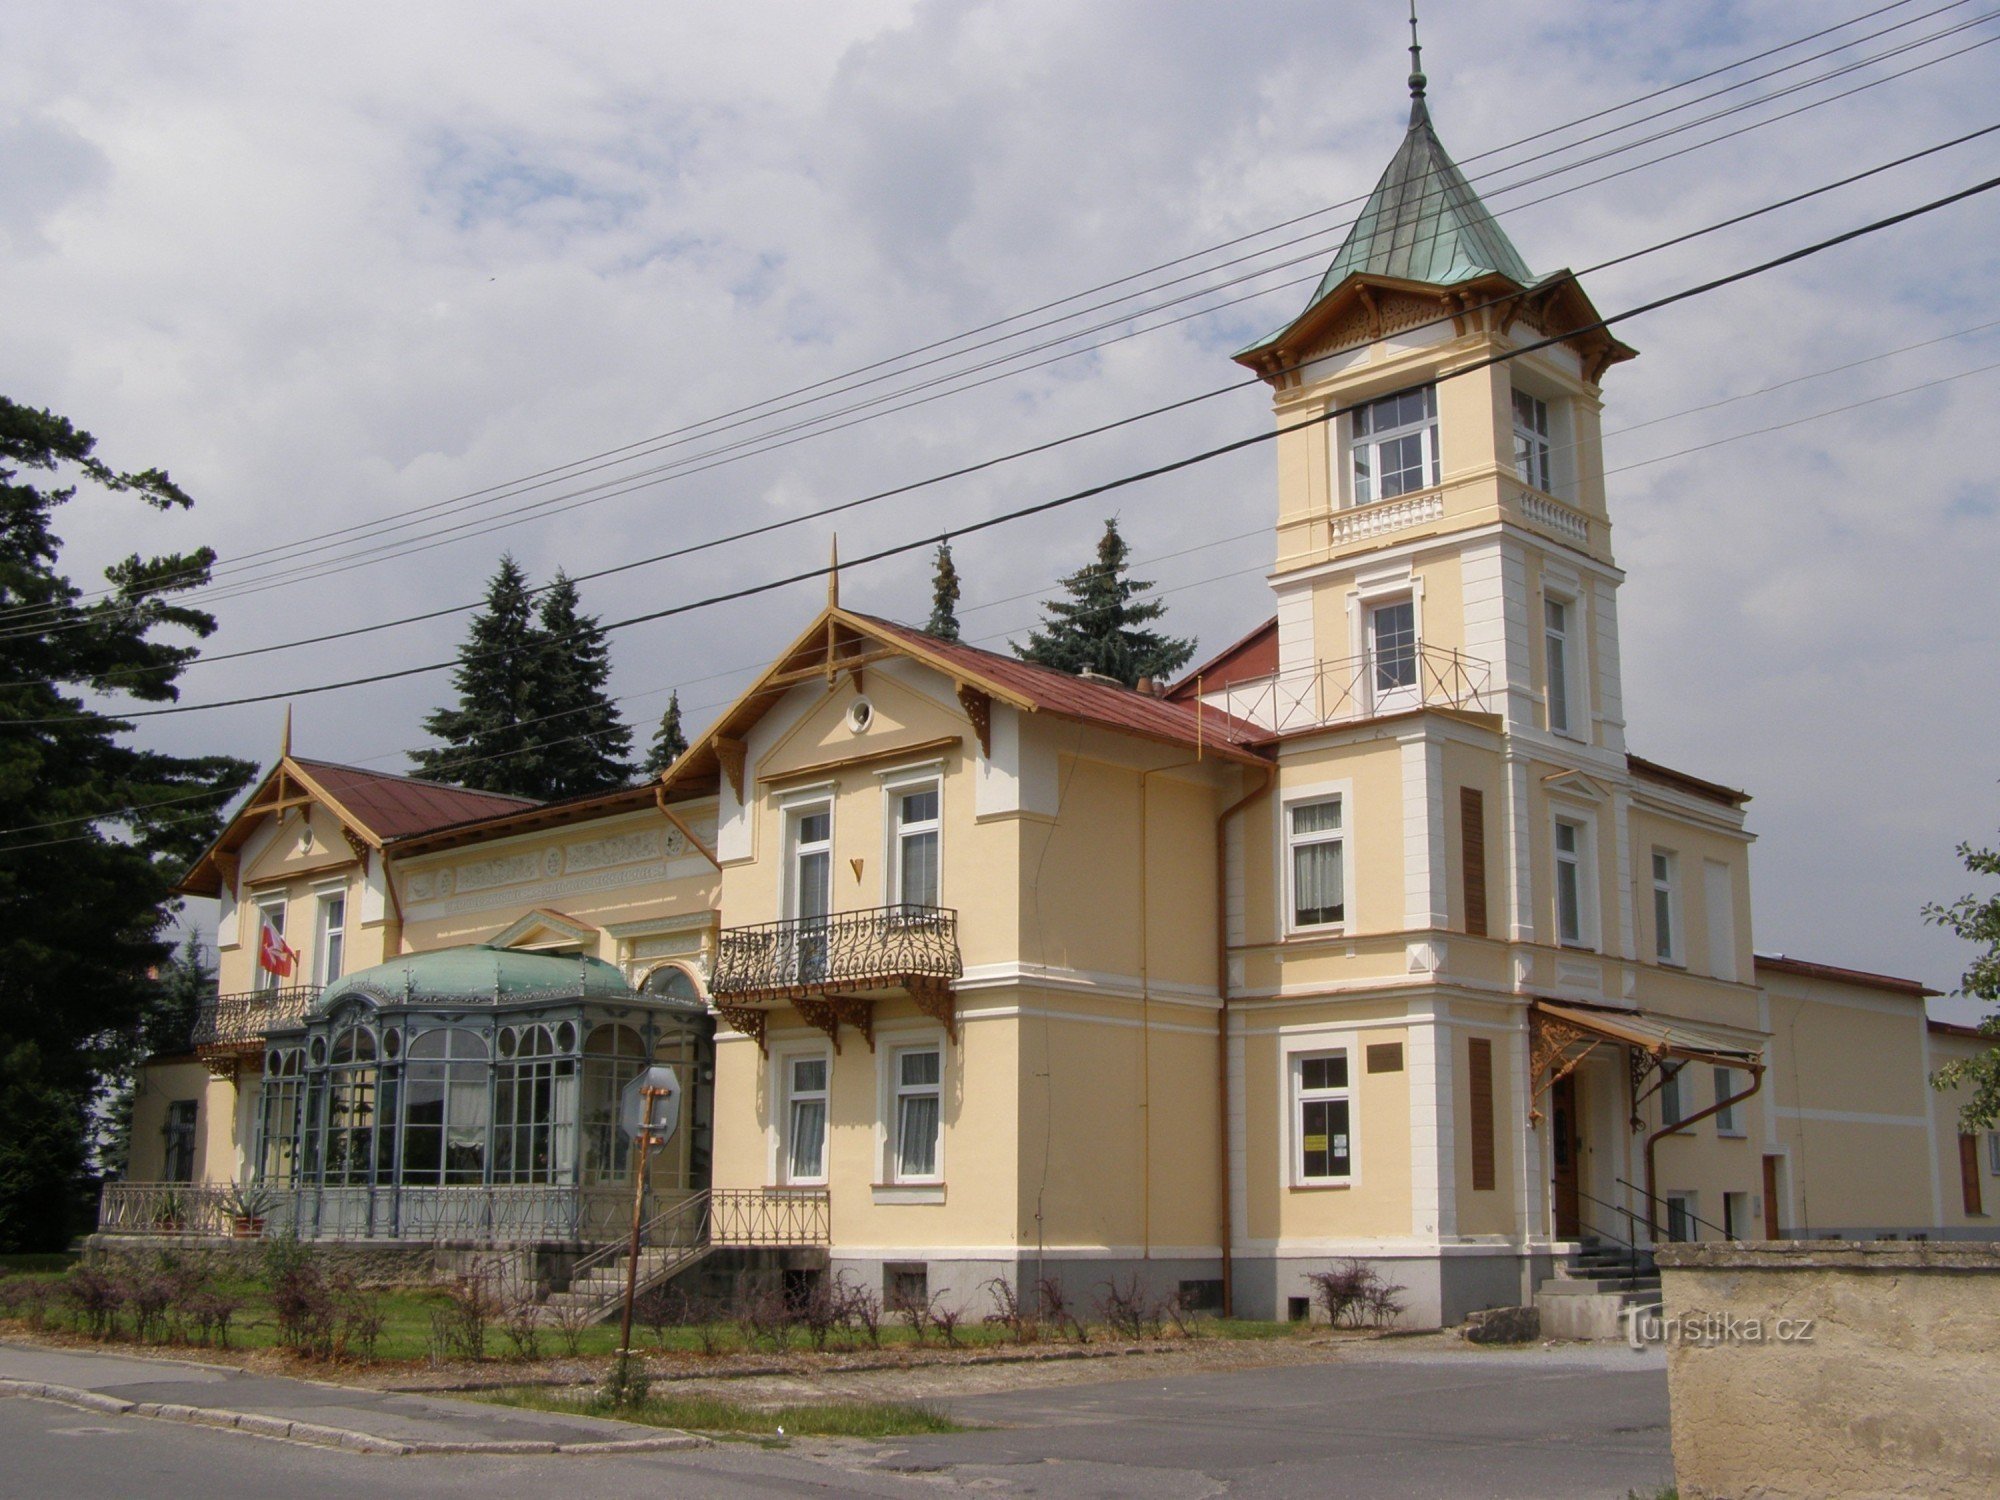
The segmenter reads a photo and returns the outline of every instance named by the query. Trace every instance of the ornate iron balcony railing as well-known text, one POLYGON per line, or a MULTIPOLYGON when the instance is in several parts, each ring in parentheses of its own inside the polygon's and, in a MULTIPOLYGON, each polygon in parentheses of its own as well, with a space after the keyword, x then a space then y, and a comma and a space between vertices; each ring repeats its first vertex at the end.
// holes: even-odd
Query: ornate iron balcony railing
POLYGON ((792 997, 885 988, 926 988, 949 984, 962 975, 955 910, 929 906, 899 905, 721 929, 710 990, 717 999, 792 997))
POLYGON ((198 1055, 236 1055, 258 1051, 271 1030, 299 1026, 321 991, 319 986, 291 986, 209 997, 202 1002, 193 1027, 190 1043, 198 1055))

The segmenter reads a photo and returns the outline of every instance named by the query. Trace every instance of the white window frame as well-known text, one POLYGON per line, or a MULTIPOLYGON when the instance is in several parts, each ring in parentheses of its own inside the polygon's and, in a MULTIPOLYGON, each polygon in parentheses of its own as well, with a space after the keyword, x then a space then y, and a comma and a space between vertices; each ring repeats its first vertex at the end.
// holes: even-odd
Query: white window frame
POLYGON ((1286 1113, 1288 1184, 1294 1188, 1352 1187, 1359 1177, 1358 1101, 1356 1083, 1358 1049, 1346 1042, 1330 1043, 1317 1037, 1300 1043, 1284 1052, 1284 1106, 1286 1113), (1305 1110, 1308 1103, 1339 1102, 1347 1106, 1347 1172, 1339 1175, 1309 1176, 1305 1169, 1305 1110), (1306 1062, 1337 1057, 1344 1062, 1346 1083, 1338 1087, 1306 1088, 1303 1079, 1306 1062))
POLYGON ((345 948, 348 931, 347 910, 350 903, 348 888, 342 885, 316 890, 314 969, 314 983, 323 989, 346 973, 345 948), (336 942, 340 950, 340 960, 337 966, 328 964, 330 953, 336 942), (337 927, 330 922, 330 912, 337 902, 340 908, 341 919, 337 927))
POLYGON ((1406 594, 1371 600, 1364 605, 1363 631, 1365 656, 1364 667, 1368 701, 1376 712, 1392 712, 1404 707, 1415 707, 1421 695, 1421 618, 1414 594, 1406 594), (1406 649, 1408 682, 1387 683, 1382 682, 1383 649, 1377 642, 1377 622, 1385 611, 1407 608, 1410 620, 1410 638, 1406 649))
POLYGON ((943 832, 944 788, 942 778, 935 769, 914 773, 883 777, 885 843, 885 869, 884 906, 896 907, 905 905, 903 898, 903 849, 905 837, 911 834, 929 833, 935 836, 936 858, 936 888, 929 903, 913 903, 938 907, 943 905, 944 869, 943 832), (902 798, 928 790, 936 794, 938 809, 935 818, 908 825, 902 823, 902 798))
POLYGON ((1578 740, 1586 738, 1578 726, 1579 708, 1583 709, 1587 719, 1587 705, 1578 703, 1577 643, 1579 636, 1576 624, 1580 611, 1579 598, 1545 588, 1543 592, 1544 611, 1542 628, 1545 720, 1550 733, 1578 740), (1549 613, 1552 608, 1562 612, 1561 626, 1550 623, 1549 613), (1559 702, 1562 710, 1560 723, 1556 714, 1559 702))
POLYGON ((1320 935, 1345 932, 1353 926, 1354 868, 1351 782, 1342 782, 1298 788, 1282 797, 1279 812, 1282 820, 1278 845, 1280 887, 1285 895, 1280 928, 1287 935, 1320 935), (1338 841, 1341 848, 1342 894, 1342 916, 1338 921, 1303 924, 1299 922, 1293 850, 1299 842, 1292 833, 1292 815, 1294 807, 1335 801, 1342 811, 1338 832, 1310 834, 1301 842, 1312 843, 1338 841))
POLYGON ((1655 846, 1651 849, 1649 859, 1653 897, 1654 948, 1657 963, 1679 967, 1685 966, 1685 955, 1678 876, 1678 857, 1676 851, 1655 846))
POLYGON ((1989 1175, 2000 1176, 2000 1130, 1987 1131, 1988 1157, 1988 1167, 1989 1175))
POLYGON ((1600 952, 1599 898, 1597 870, 1596 823, 1589 813, 1560 808, 1554 810, 1550 822, 1552 894, 1554 905, 1554 933, 1559 947, 1600 952), (1573 868, 1576 891, 1577 919, 1575 938, 1563 931, 1562 871, 1566 862, 1573 868), (1561 827, 1576 829, 1575 849, 1567 859, 1561 847, 1561 827))
MULTIPOLYGON (((286 916, 289 900, 286 893, 254 897, 253 904, 258 914, 257 930, 254 942, 255 954, 252 967, 253 991, 266 993, 286 986, 287 979, 266 969, 262 961, 262 934, 267 920, 281 941, 287 941, 286 916)), ((298 983, 295 964, 295 972, 290 982, 298 983)))
POLYGON ((782 1185, 825 1186, 828 1180, 831 1151, 831 1091, 834 1056, 829 1045, 803 1045, 773 1050, 773 1097, 777 1102, 773 1127, 774 1148, 773 1180, 782 1185), (820 1172, 816 1175, 794 1173, 793 1169, 795 1132, 794 1123, 794 1102, 817 1099, 821 1105, 820 1172), (800 1092, 795 1085, 795 1065, 816 1060, 824 1065, 824 1088, 800 1092))
MULTIPOLYGON (((831 789, 820 788, 783 803, 780 833, 783 864, 783 899, 786 918, 796 920, 801 916, 799 905, 801 890, 799 871, 800 842, 798 833, 804 819, 824 811, 828 821, 828 833, 823 845, 827 856, 829 909, 831 914, 833 889, 834 799, 831 789)), ((819 844, 816 840, 811 852, 816 852, 819 844)))
MULTIPOLYGON (((1745 1138, 1746 1132, 1737 1115, 1737 1105, 1731 1105, 1725 1109, 1719 1110, 1714 1117, 1716 1132, 1720 1138, 1745 1138)), ((1717 1104, 1739 1091, 1734 1081, 1734 1069, 1715 1065, 1712 1069, 1717 1104)))
POLYGON ((947 1054, 940 1035, 885 1048, 885 1109, 883 1115, 885 1146, 882 1181, 886 1184, 937 1185, 944 1182, 944 1113, 947 1054), (927 1173, 904 1172, 902 1165, 902 1104, 905 1099, 933 1095, 938 1101, 936 1136, 933 1148, 933 1170, 927 1173), (938 1079, 934 1084, 906 1085, 902 1079, 903 1058, 927 1053, 937 1057, 938 1079))
POLYGON ((1550 403, 1547 399, 1519 386, 1513 386, 1510 401, 1514 461, 1517 477, 1530 488, 1552 496, 1555 492, 1553 422, 1550 403), (1529 425, 1524 427, 1519 403, 1523 400, 1533 403, 1529 425), (1532 419, 1539 415, 1539 430, 1534 426, 1532 419))
POLYGON ((1357 507, 1381 503, 1436 488, 1441 484, 1441 447, 1436 384, 1432 383, 1394 391, 1358 404, 1344 419, 1347 437, 1346 482, 1350 504, 1357 507), (1420 440, 1420 467, 1426 482, 1389 496, 1379 493, 1382 468, 1380 454, 1383 444, 1416 435, 1420 440), (1362 425, 1379 403, 1418 393, 1425 397, 1425 416, 1384 430, 1363 432, 1362 425), (1364 498, 1357 460, 1365 451, 1368 463, 1370 493, 1364 498))

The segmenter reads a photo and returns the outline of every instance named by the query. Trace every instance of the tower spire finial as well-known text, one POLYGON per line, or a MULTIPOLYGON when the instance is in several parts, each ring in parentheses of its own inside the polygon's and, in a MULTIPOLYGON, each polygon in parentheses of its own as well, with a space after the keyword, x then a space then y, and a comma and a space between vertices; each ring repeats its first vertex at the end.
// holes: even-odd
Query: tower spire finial
POLYGON ((836 609, 840 606, 839 583, 839 564, 836 533, 831 542, 830 566, 828 572, 828 582, 827 605, 829 609, 836 609))
POLYGON ((289 758, 292 752, 292 706, 288 703, 285 709, 281 739, 281 758, 289 758))
POLYGON ((1413 117, 1424 108, 1427 79, 1421 64, 1421 46, 1418 35, 1418 22, 1416 0, 1410 0, 1410 19, 1411 41, 1409 49, 1411 56, 1411 71, 1408 82, 1413 102, 1413 117))

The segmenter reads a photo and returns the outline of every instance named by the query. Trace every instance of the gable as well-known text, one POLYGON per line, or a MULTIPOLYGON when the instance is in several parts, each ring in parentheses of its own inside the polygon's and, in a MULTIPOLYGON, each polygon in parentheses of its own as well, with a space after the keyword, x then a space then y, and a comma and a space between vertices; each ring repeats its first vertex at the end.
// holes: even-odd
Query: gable
POLYGON ((830 693, 821 685, 800 686, 790 691, 808 700, 802 714, 750 770, 757 781, 779 779, 861 758, 873 758, 961 743, 969 728, 965 715, 947 708, 879 667, 859 675, 844 674, 830 693), (856 728, 857 718, 865 718, 865 726, 856 728))

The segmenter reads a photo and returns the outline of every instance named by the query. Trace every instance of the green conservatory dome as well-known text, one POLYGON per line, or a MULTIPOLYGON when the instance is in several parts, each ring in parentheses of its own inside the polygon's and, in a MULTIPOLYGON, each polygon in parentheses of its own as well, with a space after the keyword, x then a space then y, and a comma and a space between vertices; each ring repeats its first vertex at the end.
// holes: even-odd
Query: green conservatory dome
POLYGON ((637 997, 618 968, 596 957, 523 951, 478 944, 410 954, 344 976, 325 987, 313 1009, 323 1014, 349 997, 364 998, 376 1004, 433 1001, 503 1004, 534 1000, 587 999, 626 1001, 637 997))

